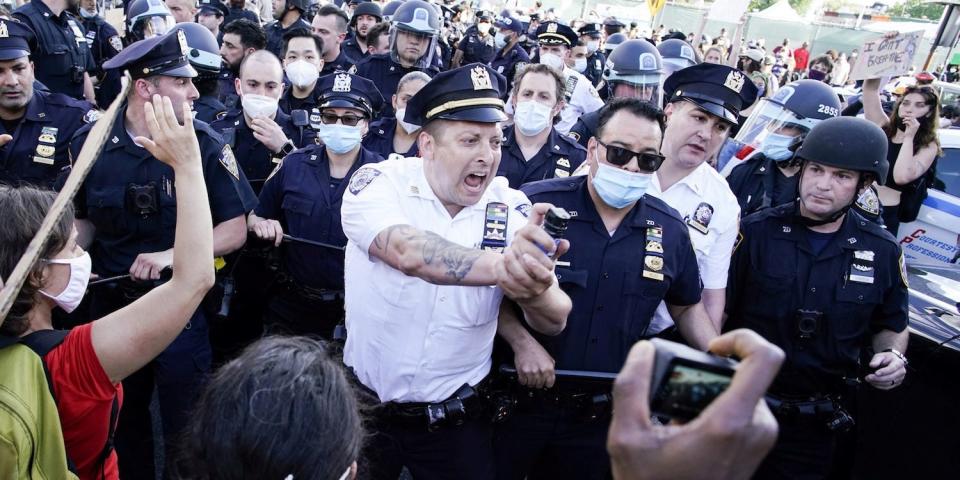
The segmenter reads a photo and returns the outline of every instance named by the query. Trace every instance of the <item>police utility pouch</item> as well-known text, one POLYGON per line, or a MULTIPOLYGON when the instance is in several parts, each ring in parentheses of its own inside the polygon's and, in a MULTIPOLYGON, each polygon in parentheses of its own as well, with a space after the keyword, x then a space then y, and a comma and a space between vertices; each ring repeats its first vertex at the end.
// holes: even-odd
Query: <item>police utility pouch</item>
POLYGON ((655 338, 650 340, 655 348, 655 356, 652 380, 650 384, 650 405, 652 413, 656 415, 685 422, 693 419, 730 385, 737 364, 735 360, 705 353, 675 342, 655 338))
POLYGON ((452 425, 457 426, 462 425, 468 417, 468 413, 472 414, 477 412, 468 412, 468 409, 478 408, 475 404, 479 399, 477 391, 468 384, 464 384, 448 399, 438 403, 433 403, 426 405, 425 410, 428 431, 435 431, 445 425, 452 425))

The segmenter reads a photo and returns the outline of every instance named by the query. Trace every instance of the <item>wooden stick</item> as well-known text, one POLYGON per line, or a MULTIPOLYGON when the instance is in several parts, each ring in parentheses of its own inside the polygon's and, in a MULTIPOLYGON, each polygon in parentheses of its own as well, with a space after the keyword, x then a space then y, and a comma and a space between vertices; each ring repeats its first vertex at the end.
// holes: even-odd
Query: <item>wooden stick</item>
POLYGON ((101 152, 115 120, 132 84, 131 78, 127 74, 122 82, 121 90, 104 115, 99 118, 89 133, 78 157, 64 186, 60 191, 36 234, 0 291, 0 325, 2 325, 29 273, 39 258, 41 250, 64 213, 68 205, 73 199, 101 152))

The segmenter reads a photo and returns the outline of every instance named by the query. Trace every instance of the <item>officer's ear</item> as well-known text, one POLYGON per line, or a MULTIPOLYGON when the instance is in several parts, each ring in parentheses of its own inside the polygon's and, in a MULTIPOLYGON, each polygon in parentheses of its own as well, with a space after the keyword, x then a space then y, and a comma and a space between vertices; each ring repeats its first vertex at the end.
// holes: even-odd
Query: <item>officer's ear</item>
POLYGON ((242 96, 243 94, 241 87, 242 86, 242 82, 240 78, 235 78, 235 89, 238 96, 242 96))
POLYGON ((394 93, 391 97, 391 104, 395 112, 398 108, 397 101, 397 95, 395 94, 394 93))
POLYGON ((669 121, 669 119, 674 112, 676 107, 674 102, 672 102, 667 104, 664 108, 663 112, 667 120, 669 121))

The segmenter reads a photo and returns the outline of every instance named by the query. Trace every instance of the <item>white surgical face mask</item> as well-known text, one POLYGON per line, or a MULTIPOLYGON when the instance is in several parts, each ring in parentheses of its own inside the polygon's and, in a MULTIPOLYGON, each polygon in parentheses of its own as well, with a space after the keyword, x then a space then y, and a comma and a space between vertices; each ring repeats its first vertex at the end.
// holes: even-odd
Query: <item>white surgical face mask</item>
POLYGON ((70 278, 66 287, 62 292, 55 296, 41 290, 40 293, 50 298, 61 308, 68 313, 73 312, 81 302, 86 291, 92 268, 92 260, 88 253, 84 252, 81 256, 69 259, 50 259, 45 262, 49 264, 64 264, 70 266, 70 278))
POLYGON ((586 46, 588 51, 591 55, 596 52, 599 48, 599 40, 592 40, 587 42, 586 46))
POLYGON ((309 86, 319 78, 319 71, 316 65, 310 63, 304 60, 297 60, 288 64, 285 68, 285 72, 289 80, 296 86, 301 88, 309 86))
POLYGON ((550 125, 552 109, 538 101, 526 101, 518 102, 514 114, 515 124, 522 134, 526 136, 533 136, 539 134, 550 125))
POLYGON ((332 151, 339 154, 344 154, 350 152, 361 143, 362 135, 360 126, 351 126, 343 125, 339 124, 320 124, 317 134, 323 144, 332 151))
POLYGON ((86 19, 93 18, 97 16, 97 12, 96 10, 92 11, 89 11, 83 8, 79 8, 78 10, 81 17, 86 19))
POLYGON ((241 98, 241 104, 245 114, 252 118, 260 118, 269 117, 275 114, 278 108, 278 99, 267 96, 255 94, 244 94, 241 98))
POLYGON ((573 69, 579 73, 584 73, 587 67, 587 62, 586 58, 575 58, 573 69))
POLYGON ((506 37, 504 33, 498 31, 495 35, 494 39, 494 43, 496 48, 501 49, 505 47, 507 43, 506 37))
POLYGON ((479 33, 483 34, 487 34, 489 31, 491 26, 490 23, 484 22, 477 24, 477 29, 479 33))
POLYGON ((420 126, 413 124, 404 121, 405 111, 405 107, 396 111, 396 117, 397 121, 401 128, 409 134, 412 133, 420 128, 420 126))
POLYGON ((540 55, 540 63, 546 65, 555 69, 562 72, 564 68, 564 62, 562 58, 554 54, 550 53, 540 55))

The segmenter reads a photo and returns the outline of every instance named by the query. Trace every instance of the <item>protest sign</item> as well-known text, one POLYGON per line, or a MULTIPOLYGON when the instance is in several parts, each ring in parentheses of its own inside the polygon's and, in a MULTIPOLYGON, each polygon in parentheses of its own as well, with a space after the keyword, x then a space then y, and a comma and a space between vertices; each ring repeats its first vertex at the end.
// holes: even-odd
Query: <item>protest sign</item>
POLYGON ((865 42, 861 48, 858 58, 852 68, 848 78, 852 80, 858 80, 888 76, 892 77, 907 73, 911 66, 915 55, 920 48, 923 31, 909 32, 891 38, 881 37, 865 42))

